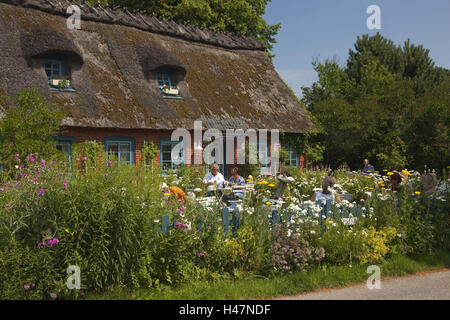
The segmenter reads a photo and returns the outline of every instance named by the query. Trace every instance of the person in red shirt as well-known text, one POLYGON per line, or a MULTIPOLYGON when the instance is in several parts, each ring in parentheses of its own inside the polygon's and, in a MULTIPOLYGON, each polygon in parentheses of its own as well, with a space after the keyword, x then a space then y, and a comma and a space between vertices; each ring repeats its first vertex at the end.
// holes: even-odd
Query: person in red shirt
POLYGON ((164 183, 163 182, 162 190, 166 193, 170 193, 174 195, 178 200, 180 200, 184 201, 185 194, 183 190, 178 187, 174 186, 168 186, 164 183))

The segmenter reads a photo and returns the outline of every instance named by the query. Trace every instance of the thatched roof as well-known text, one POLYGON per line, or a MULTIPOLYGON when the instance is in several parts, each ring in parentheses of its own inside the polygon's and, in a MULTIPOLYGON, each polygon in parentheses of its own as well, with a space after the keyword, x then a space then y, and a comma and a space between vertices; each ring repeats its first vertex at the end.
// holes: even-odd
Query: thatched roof
POLYGON ((253 38, 213 32, 157 19, 143 14, 97 7, 81 6, 81 30, 69 30, 66 24, 66 7, 78 3, 64 0, 0 0, 0 94, 14 94, 20 89, 36 85, 40 93, 59 107, 68 117, 63 121, 66 126, 165 129, 185 128, 192 129, 194 120, 207 119, 209 128, 215 120, 225 127, 247 127, 257 129, 278 129, 289 132, 303 132, 312 125, 305 110, 278 75, 266 53, 264 46, 253 38), (50 91, 40 58, 49 53, 61 53, 70 59, 71 80, 76 92, 50 91), (178 86, 183 99, 164 99, 155 81, 155 69, 169 65, 179 78, 178 86))

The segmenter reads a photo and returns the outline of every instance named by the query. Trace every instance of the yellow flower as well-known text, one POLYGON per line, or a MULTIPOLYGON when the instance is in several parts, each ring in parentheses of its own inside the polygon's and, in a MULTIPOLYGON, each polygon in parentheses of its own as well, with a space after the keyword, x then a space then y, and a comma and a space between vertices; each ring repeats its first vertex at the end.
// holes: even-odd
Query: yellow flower
POLYGON ((164 193, 164 196, 170 196, 172 194, 168 193, 164 193))
POLYGON ((389 170, 383 169, 384 172, 387 172, 389 170))
POLYGON ((418 191, 415 192, 416 195, 420 195, 422 193, 418 191))
POLYGON ((383 187, 382 189, 381 187, 381 191, 385 192, 383 191, 387 190, 383 187))
POLYGON ((274 184, 270 184, 267 186, 271 187, 275 187, 275 185, 274 184))
POLYGON ((375 173, 379 174, 379 171, 375 171, 375 173))
POLYGON ((369 189, 370 188, 366 186, 365 189, 369 189))
POLYGON ((388 172, 387 175, 389 176, 391 176, 395 173, 391 172, 388 172))
POLYGON ((268 182, 266 181, 262 181, 261 184, 268 184, 268 182))
POLYGON ((368 174, 369 173, 373 172, 371 170, 367 170, 368 174))
POLYGON ((272 205, 272 203, 271 202, 267 202, 264 204, 268 205, 272 205))
POLYGON ((372 176, 366 176, 366 178, 371 179, 372 179, 372 176))
POLYGON ((402 174, 403 173, 406 175, 410 175, 410 172, 406 170, 402 170, 402 174))

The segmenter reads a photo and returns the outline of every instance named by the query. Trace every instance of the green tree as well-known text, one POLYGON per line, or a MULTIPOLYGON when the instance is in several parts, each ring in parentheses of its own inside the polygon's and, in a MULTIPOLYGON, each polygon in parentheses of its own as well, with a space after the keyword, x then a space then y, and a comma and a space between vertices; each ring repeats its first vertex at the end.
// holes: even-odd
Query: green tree
POLYGON ((52 138, 59 129, 59 125, 64 117, 62 113, 56 110, 55 106, 46 101, 37 91, 35 87, 24 90, 20 90, 16 95, 3 97, 0 105, 6 114, 0 122, 0 152, 3 156, 3 160, 6 168, 11 166, 16 154, 19 154, 22 159, 34 153, 51 157, 57 154, 56 141, 52 138))
POLYGON ((365 35, 357 39, 354 50, 350 50, 346 66, 341 66, 335 59, 322 62, 312 61, 319 79, 309 87, 303 87, 303 102, 323 129, 316 141, 325 145, 324 162, 336 166, 345 160, 354 168, 360 168, 363 158, 369 157, 377 168, 382 166, 386 169, 399 169, 405 166, 420 169, 426 164, 437 169, 447 166, 450 161, 449 144, 449 105, 450 71, 436 66, 429 56, 429 50, 406 41, 403 47, 397 46, 391 41, 378 34, 371 37, 365 35))
MULTIPOLYGON (((218 31, 225 32, 238 33, 254 36, 265 44, 268 50, 273 50, 273 45, 276 41, 275 37, 281 27, 281 24, 269 25, 263 18, 267 5, 272 0, 155 0, 151 1, 143 0, 102 0, 100 4, 112 7, 118 6, 130 10, 141 10, 153 15, 167 19, 172 19, 179 22, 186 22, 192 25, 218 31)), ((93 0, 86 2, 92 5, 98 1, 93 0)))

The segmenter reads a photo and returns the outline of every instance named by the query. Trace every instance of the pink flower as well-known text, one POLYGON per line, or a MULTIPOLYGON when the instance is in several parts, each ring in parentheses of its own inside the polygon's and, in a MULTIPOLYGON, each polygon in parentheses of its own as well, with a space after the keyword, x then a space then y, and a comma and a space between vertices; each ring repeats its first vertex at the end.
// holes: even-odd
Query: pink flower
POLYGON ((29 159, 30 162, 35 162, 35 158, 31 156, 29 159))
POLYGON ((51 167, 54 163, 54 161, 51 161, 49 164, 51 167))
POLYGON ((111 167, 112 163, 112 161, 108 161, 108 165, 107 163, 108 167, 111 167))
POLYGON ((26 290, 26 291, 30 289, 30 286, 28 285, 24 285, 24 290, 26 290))
POLYGON ((56 299, 57 297, 58 296, 54 293, 50 293, 50 297, 53 299, 56 299))
POLYGON ((107 177, 111 176, 107 173, 104 175, 107 177))
POLYGON ((60 241, 56 238, 54 238, 48 241, 48 245, 53 246, 58 244, 59 242, 60 241))
POLYGON ((83 161, 87 161, 87 157, 83 157, 82 159, 83 161))
POLYGON ((40 195, 44 195, 45 191, 44 189, 38 189, 37 194, 40 195))
POLYGON ((202 252, 200 252, 196 255, 199 257, 203 257, 204 255, 204 253, 202 252))
POLYGON ((45 166, 46 165, 46 161, 42 159, 41 162, 41 164, 45 166))
POLYGON ((62 183, 66 190, 67 190, 68 187, 67 182, 63 181, 62 183))
POLYGON ((20 154, 15 154, 14 156, 16 159, 20 157, 20 154))
POLYGON ((75 159, 78 161, 80 161, 80 159, 78 158, 75 159))

